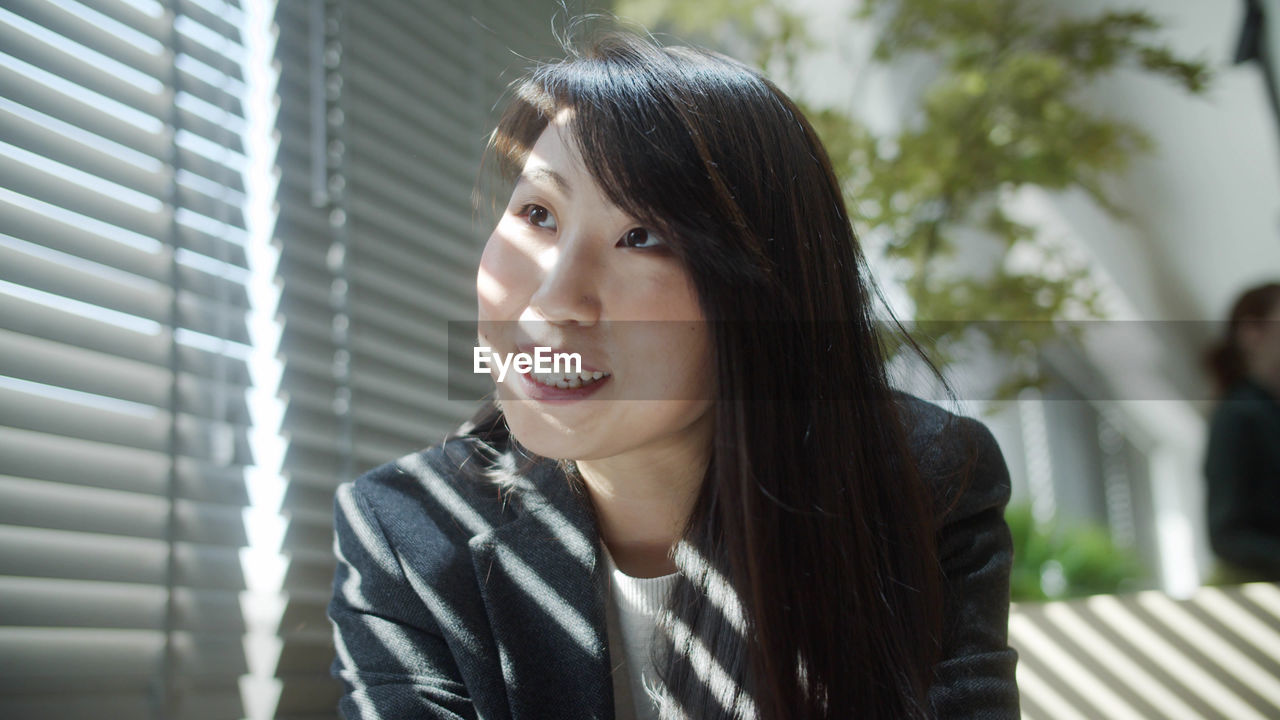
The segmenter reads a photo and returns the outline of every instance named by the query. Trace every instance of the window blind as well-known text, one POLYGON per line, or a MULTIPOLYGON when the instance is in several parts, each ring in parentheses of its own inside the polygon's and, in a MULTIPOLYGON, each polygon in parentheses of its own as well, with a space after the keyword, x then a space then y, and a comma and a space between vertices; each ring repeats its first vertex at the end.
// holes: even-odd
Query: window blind
MULTIPOLYGON (((303 2, 284 0, 277 7, 279 87, 279 216, 274 237, 279 251, 281 396, 287 400, 281 427, 288 444, 281 466, 288 487, 282 510, 290 518, 283 545, 290 562, 283 586, 294 627, 323 633, 328 646, 299 646, 298 675, 326 676, 333 654, 325 610, 331 591, 333 493, 338 485, 371 468, 434 444, 477 409, 470 403, 450 400, 446 387, 449 321, 475 321, 475 268, 489 230, 486 217, 473 218, 471 198, 483 146, 496 118, 494 107, 507 86, 533 58, 553 56, 552 17, 565 11, 556 0, 409 3, 393 0, 303 2)), ((281 708, 281 712, 332 712, 337 696, 313 694, 281 708)))
POLYGON ((250 670, 245 641, 261 631, 242 609, 247 588, 241 551, 249 544, 243 510, 249 505, 250 429, 249 233, 246 218, 243 12, 235 1, 201 0, 162 3, 151 0, 12 0, 0 8, 0 410, 0 713, 4 717, 251 717, 240 687, 250 670))
POLYGON ((335 486, 366 469, 439 440, 475 408, 447 398, 447 322, 474 318, 473 270, 488 229, 471 216, 470 194, 494 103, 528 58, 555 54, 550 28, 561 3, 298 0, 241 4, 227 0, 11 0, 0 12, 0 535, 0 717, 333 718, 339 689, 328 673, 334 649, 325 613, 332 575, 332 497, 335 486))

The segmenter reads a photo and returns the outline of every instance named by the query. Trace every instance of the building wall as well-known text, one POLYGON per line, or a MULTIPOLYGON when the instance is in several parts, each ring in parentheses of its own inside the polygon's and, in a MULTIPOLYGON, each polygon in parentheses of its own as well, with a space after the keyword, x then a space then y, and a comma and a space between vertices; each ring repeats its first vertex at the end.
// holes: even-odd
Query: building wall
MULTIPOLYGON (((1280 269, 1280 150, 1262 76, 1256 65, 1231 66, 1244 3, 1195 0, 1056 0, 1055 11, 1091 15, 1104 10, 1146 9, 1164 24, 1157 38, 1182 55, 1204 59, 1215 73, 1213 84, 1203 97, 1191 97, 1170 82, 1127 70, 1098 82, 1082 101, 1093 108, 1141 126, 1155 140, 1155 151, 1140 158, 1110 187, 1126 218, 1110 216, 1082 193, 1022 192, 1010 209, 1045 229, 1045 235, 1086 259, 1106 297, 1110 322, 1075 355, 1051 359, 1064 384, 1041 399, 1030 396, 1017 403, 968 402, 965 409, 982 413, 1003 447, 1014 482, 1014 502, 1030 502, 1045 517, 1104 523, 1134 544, 1160 586, 1179 595, 1190 592, 1213 564, 1204 534, 1201 466, 1209 388, 1199 369, 1199 357, 1236 292, 1280 269), (1110 437, 1111 453, 1101 448, 1100 437, 1110 437)), ((910 119, 915 96, 934 71, 927 59, 915 58, 888 67, 870 64, 875 25, 851 19, 849 3, 837 0, 807 0, 797 6, 809 15, 810 29, 825 49, 802 62, 797 92, 814 101, 853 112, 879 132, 892 132, 910 119)), ((911 311, 899 287, 886 292, 908 318, 911 311)), ((889 274, 874 262, 875 238, 867 238, 874 270, 883 281, 889 274)))

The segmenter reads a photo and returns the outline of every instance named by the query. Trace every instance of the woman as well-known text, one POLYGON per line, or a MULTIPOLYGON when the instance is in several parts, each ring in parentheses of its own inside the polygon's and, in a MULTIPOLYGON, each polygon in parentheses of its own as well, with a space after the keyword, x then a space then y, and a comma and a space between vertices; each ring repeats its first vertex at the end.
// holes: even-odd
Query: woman
POLYGON ((1237 299, 1230 314, 1225 338, 1208 353, 1207 363, 1221 397, 1212 415, 1205 469, 1208 486, 1208 524, 1212 548, 1225 563, 1218 574, 1224 580, 1280 580, 1280 283, 1269 283, 1248 290, 1237 299))
POLYGON ((1017 716, 1013 653, 1006 644, 1010 542, 1002 511, 1010 490, 1003 460, 986 428, 890 390, 870 309, 869 282, 829 160, 812 128, 786 96, 756 72, 719 55, 612 34, 561 62, 540 66, 520 82, 492 137, 489 157, 514 188, 486 248, 477 275, 481 340, 499 359, 543 347, 581 356, 581 373, 510 372, 497 386, 497 402, 442 445, 375 470, 338 491, 338 568, 332 605, 338 652, 334 670, 347 684, 341 710, 349 717, 599 718, 624 717, 892 718, 1017 716))

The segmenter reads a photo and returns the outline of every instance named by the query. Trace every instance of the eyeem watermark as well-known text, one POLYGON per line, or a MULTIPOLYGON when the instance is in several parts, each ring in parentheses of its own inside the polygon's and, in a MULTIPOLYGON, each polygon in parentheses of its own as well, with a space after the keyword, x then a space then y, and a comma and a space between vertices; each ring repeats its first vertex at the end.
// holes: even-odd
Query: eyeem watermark
POLYGON ((580 373, 582 365, 581 356, 577 353, 553 353, 551 347, 535 347, 533 354, 517 352, 508 354, 504 357, 487 346, 475 346, 473 357, 473 371, 478 374, 490 374, 495 366, 498 370, 497 382, 503 382, 508 371, 513 368, 519 373, 523 374, 532 372, 541 374, 558 373, 580 373))

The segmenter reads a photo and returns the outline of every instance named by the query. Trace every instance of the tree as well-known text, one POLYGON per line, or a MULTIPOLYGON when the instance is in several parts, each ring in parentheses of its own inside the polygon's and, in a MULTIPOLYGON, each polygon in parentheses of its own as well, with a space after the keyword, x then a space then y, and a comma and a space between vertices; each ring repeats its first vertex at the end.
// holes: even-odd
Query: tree
POLYGON ((1145 11, 1110 11, 1084 18, 1056 13, 1046 0, 866 0, 855 15, 881 28, 875 58, 887 63, 921 52, 936 61, 936 74, 919 97, 918 111, 892 136, 877 136, 848 112, 810 105, 796 79, 797 58, 817 47, 801 16, 780 0, 708 0, 694 4, 672 0, 622 0, 617 14, 693 36, 741 55, 747 53, 799 102, 822 136, 846 191, 851 216, 863 237, 879 237, 914 306, 918 341, 943 365, 966 343, 975 342, 1013 361, 1014 372, 999 391, 1005 396, 1041 380, 1029 359, 1063 330, 1056 322, 1101 316, 1090 274, 1032 227, 1009 216, 1006 199, 1026 185, 1053 191, 1081 188, 1114 215, 1124 213, 1109 200, 1108 181, 1124 170, 1134 155, 1151 149, 1150 139, 1139 127, 1096 113, 1082 102, 1083 93, 1095 79, 1126 67, 1163 77, 1194 93, 1203 92, 1210 77, 1203 63, 1182 58, 1151 40, 1161 25, 1145 11), (961 248, 969 251, 986 244, 985 263, 943 263, 961 248))

